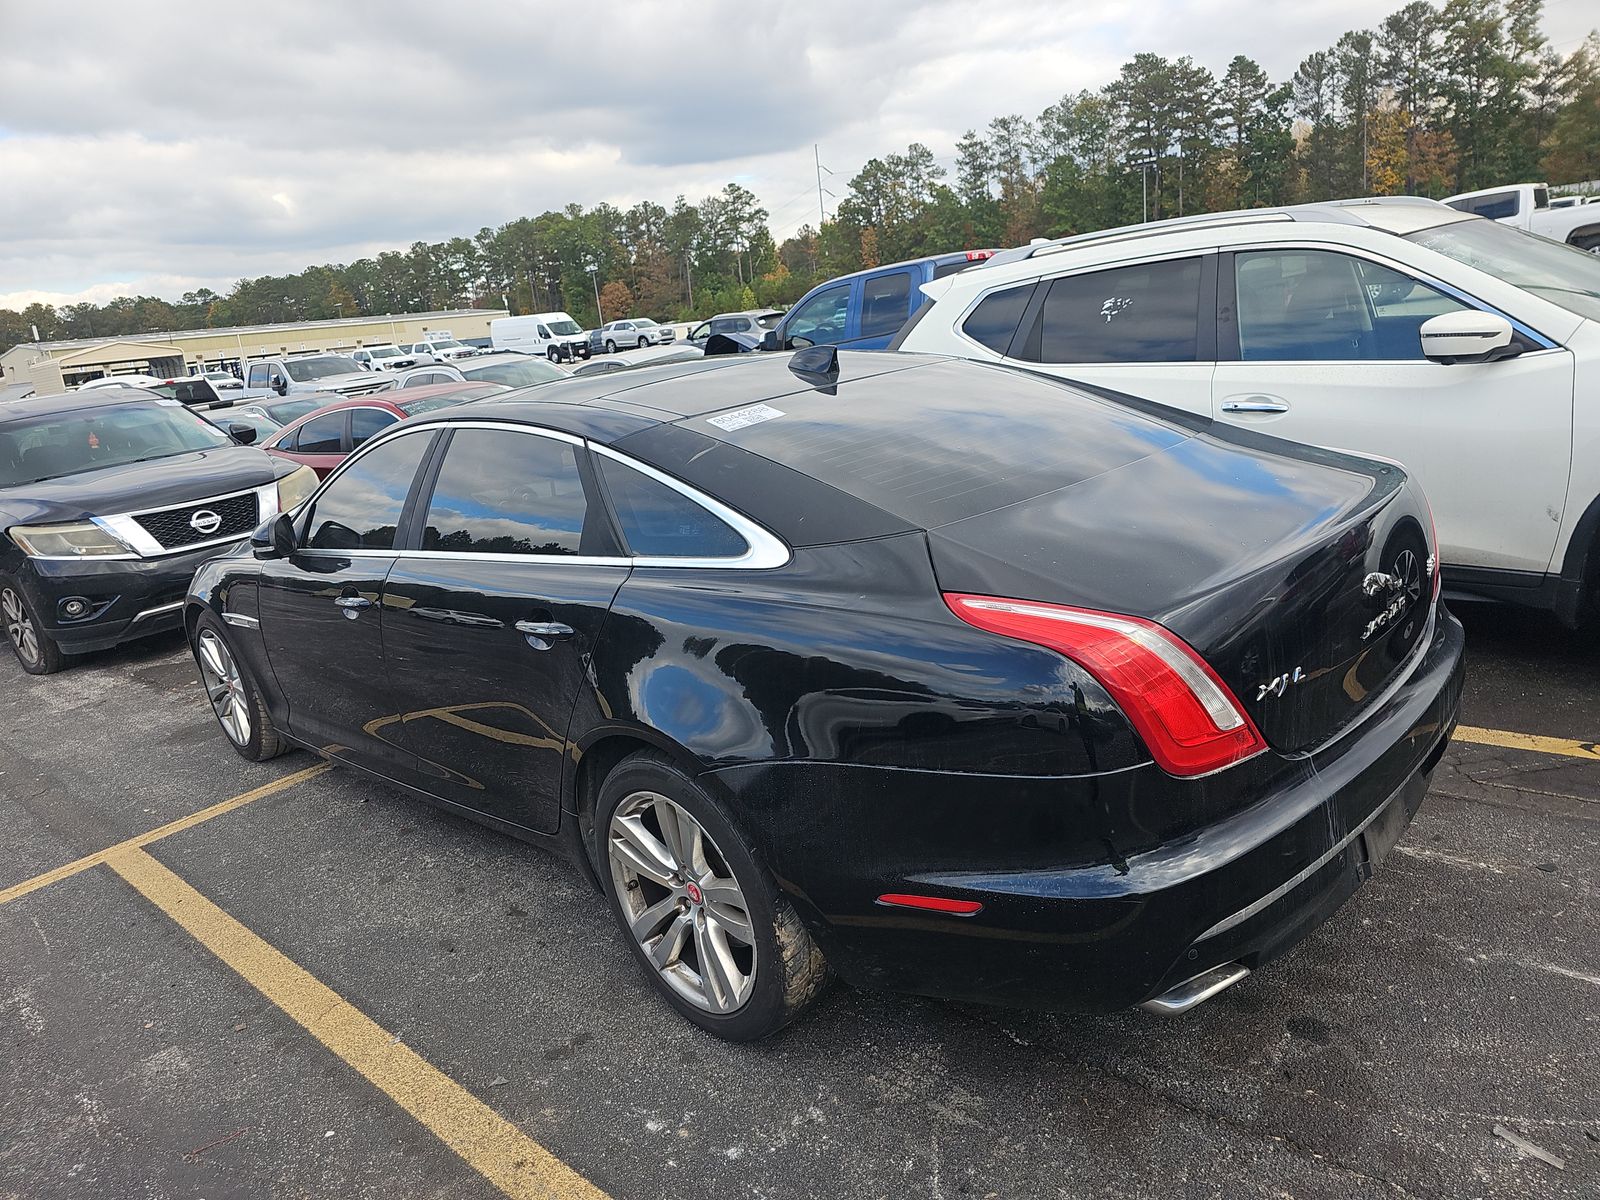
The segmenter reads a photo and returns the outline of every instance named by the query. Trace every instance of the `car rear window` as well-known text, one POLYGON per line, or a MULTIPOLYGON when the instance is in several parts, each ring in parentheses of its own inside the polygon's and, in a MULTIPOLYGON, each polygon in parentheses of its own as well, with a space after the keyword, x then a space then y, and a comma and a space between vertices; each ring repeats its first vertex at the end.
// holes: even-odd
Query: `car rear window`
MULTIPOLYGON (((1064 487, 1176 445, 1189 435, 1110 401, 1099 400, 1067 386, 996 366, 976 372, 970 364, 935 364, 839 385, 832 396, 820 389, 682 423, 843 491, 919 527, 934 527, 1064 487)), ((721 496, 738 507, 737 497, 721 496)))

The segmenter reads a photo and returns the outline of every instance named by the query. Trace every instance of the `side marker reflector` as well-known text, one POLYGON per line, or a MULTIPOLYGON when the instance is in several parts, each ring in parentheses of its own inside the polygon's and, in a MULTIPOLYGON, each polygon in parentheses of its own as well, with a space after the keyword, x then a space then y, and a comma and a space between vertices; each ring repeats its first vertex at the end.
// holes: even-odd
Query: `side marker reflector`
POLYGON ((984 906, 981 902, 941 897, 910 894, 883 894, 878 897, 876 902, 881 905, 925 910, 957 916, 973 916, 980 912, 984 906))

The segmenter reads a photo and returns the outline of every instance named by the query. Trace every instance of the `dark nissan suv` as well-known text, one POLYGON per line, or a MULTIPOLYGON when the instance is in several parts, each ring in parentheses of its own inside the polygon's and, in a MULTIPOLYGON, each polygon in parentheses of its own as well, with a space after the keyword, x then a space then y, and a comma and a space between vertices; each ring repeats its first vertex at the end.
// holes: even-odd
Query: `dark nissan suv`
POLYGON ((178 625, 187 584, 201 562, 240 543, 262 520, 299 502, 318 482, 311 471, 238 442, 253 440, 253 430, 243 426, 230 435, 174 400, 136 389, 116 388, 27 398, 0 406, 0 622, 25 671, 42 676, 61 669, 65 655, 98 650, 178 625))

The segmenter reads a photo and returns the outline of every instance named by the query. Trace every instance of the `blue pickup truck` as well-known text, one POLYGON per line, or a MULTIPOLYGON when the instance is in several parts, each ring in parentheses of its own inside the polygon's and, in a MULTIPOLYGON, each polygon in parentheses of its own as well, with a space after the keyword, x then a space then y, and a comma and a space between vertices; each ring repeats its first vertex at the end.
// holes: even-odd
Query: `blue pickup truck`
POLYGON ((923 300, 919 287, 925 283, 961 270, 992 257, 993 250, 974 250, 939 255, 880 266, 830 280, 815 287, 790 308, 779 325, 765 335, 760 347, 765 350, 795 349, 813 345, 838 345, 856 349, 881 349, 887 346, 923 300))

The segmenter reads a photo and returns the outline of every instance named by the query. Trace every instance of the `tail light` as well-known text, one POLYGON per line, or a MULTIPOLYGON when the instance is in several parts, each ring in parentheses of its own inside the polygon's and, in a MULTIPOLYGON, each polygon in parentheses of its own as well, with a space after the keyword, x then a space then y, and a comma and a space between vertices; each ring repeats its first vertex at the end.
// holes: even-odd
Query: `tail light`
POLYGON ((1264 751, 1266 743, 1224 683, 1186 643, 1159 624, 1139 618, 1030 601, 947 593, 943 598, 954 613, 969 625, 1054 650, 1082 666, 1108 691, 1136 729, 1159 767, 1175 776, 1192 777, 1209 774, 1264 751))
POLYGON ((966 252, 966 261, 971 262, 983 261, 993 256, 997 252, 991 249, 983 250, 971 250, 966 252))

